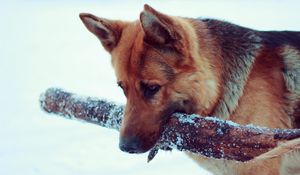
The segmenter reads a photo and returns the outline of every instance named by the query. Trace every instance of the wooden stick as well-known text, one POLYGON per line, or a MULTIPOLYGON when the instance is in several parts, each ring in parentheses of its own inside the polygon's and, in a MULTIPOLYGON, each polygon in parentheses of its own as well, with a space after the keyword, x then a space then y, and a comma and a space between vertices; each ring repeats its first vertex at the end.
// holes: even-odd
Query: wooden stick
MULTIPOLYGON (((152 160, 157 153, 159 149, 167 150, 176 149, 182 151, 186 151, 212 158, 233 160, 245 162, 253 159, 255 160, 271 158, 279 156, 294 149, 300 148, 300 129, 272 129, 250 125, 243 126, 227 120, 222 120, 211 117, 202 117, 197 115, 177 114, 173 114, 170 119, 164 127, 164 130, 159 140, 149 153, 148 161, 152 160)), ((40 100, 41 106, 46 112, 55 114, 72 119, 78 119, 104 127, 119 130, 121 124, 123 113, 123 106, 104 100, 88 97, 82 97, 59 89, 51 88, 42 94, 40 100)))

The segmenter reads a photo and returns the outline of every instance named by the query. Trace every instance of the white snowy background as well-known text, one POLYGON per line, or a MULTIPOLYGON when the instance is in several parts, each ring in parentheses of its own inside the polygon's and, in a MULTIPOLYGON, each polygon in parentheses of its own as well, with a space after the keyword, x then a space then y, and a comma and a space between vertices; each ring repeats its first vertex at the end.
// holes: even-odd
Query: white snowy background
POLYGON ((294 0, 279 1, 263 0, 239 1, 226 0, 222 1, 178 0, 151 1, 135 0, 128 1, 120 0, 75 0, 31 0, 7 1, 1 0, 0 5, 0 112, 0 175, 7 175, 114 175, 160 175, 167 174, 206 175, 210 174, 202 169, 195 163, 180 152, 160 152, 156 158, 150 163, 146 163, 147 154, 137 155, 132 155, 121 152, 118 148, 118 132, 89 124, 68 120, 44 113, 40 108, 38 102, 39 94, 49 87, 60 87, 79 94, 100 97, 124 103, 125 101, 121 90, 117 88, 113 71, 111 67, 109 54, 105 52, 97 39, 85 29, 78 17, 79 12, 90 12, 102 17, 117 19, 133 20, 137 19, 144 3, 148 3, 155 8, 168 14, 181 16, 196 17, 211 17, 225 20, 249 27, 262 30, 300 30, 300 1, 294 0))

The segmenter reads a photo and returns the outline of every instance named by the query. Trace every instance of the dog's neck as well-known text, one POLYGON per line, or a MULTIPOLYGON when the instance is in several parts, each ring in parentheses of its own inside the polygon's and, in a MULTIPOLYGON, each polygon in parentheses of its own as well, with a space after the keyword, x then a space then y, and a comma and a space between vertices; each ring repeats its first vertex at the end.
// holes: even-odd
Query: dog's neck
POLYGON ((197 32, 200 47, 199 52, 204 52, 205 58, 209 61, 217 79, 219 79, 218 84, 220 95, 212 110, 209 115, 210 115, 226 119, 233 113, 237 106, 240 98, 243 94, 244 86, 246 83, 254 63, 256 55, 258 54, 261 46, 260 41, 261 39, 257 36, 255 31, 225 22, 216 20, 206 19, 201 20, 197 19, 198 20, 190 20, 197 32))

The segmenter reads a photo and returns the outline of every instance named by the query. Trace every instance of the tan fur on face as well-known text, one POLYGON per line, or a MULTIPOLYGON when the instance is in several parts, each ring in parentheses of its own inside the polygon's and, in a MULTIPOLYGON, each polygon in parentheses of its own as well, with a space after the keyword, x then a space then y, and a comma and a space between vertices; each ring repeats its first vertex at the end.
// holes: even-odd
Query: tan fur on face
POLYGON ((143 40, 145 35, 139 21, 128 23, 123 29, 121 37, 117 46, 112 51, 112 62, 117 78, 122 84, 128 99, 126 107, 124 120, 122 125, 121 136, 129 135, 135 132, 143 133, 147 136, 147 133, 159 132, 160 119, 168 116, 161 116, 163 111, 167 109, 169 105, 176 104, 178 110, 182 110, 188 113, 196 113, 206 115, 213 109, 213 105, 216 101, 219 93, 218 88, 220 80, 216 78, 218 73, 211 70, 212 66, 212 62, 208 60, 205 49, 202 53, 198 50, 202 49, 197 41, 196 43, 194 38, 198 37, 193 27, 187 19, 170 17, 175 25, 176 29, 182 36, 181 44, 184 44, 184 48, 181 48, 180 53, 154 48, 143 40), (161 90, 157 93, 153 99, 147 101, 143 99, 140 87, 140 82, 153 84, 154 83, 162 86, 161 90), (132 127, 132 121, 135 121, 134 126, 137 130, 126 131, 126 127, 132 127), (167 69, 171 66, 171 70, 167 69))
POLYGON ((138 57, 134 55, 134 56, 130 54, 138 54, 140 51, 136 49, 135 48, 134 53, 132 50, 134 46, 135 45, 139 45, 142 41, 142 37, 144 36, 138 35, 140 33, 141 29, 138 22, 131 22, 133 23, 128 23, 123 29, 121 37, 119 42, 117 46, 113 49, 111 53, 112 57, 112 64, 114 68, 116 75, 118 79, 128 79, 128 72, 132 70, 133 71, 136 64, 132 64, 130 63, 138 60, 136 60, 138 57))

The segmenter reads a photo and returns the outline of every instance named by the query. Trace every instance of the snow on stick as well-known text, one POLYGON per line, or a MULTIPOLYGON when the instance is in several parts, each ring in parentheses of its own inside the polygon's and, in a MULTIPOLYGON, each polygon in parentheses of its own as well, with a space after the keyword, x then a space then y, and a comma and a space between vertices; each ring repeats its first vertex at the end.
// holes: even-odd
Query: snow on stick
MULTIPOLYGON (((159 141, 149 153, 148 157, 148 161, 152 160, 157 153, 159 149, 168 150, 177 149, 177 150, 190 152, 212 158, 234 160, 243 162, 251 160, 267 159, 279 156, 294 149, 300 148, 300 129, 272 129, 250 125, 243 126, 227 120, 222 120, 211 117, 203 117, 196 115, 178 114, 174 114, 164 127, 164 130, 159 141)), ((71 93, 59 89, 51 88, 41 95, 40 100, 41 106, 46 112, 55 114, 72 119, 78 119, 104 127, 119 130, 121 124, 123 113, 123 106, 100 99, 88 97, 81 97, 71 93)))

